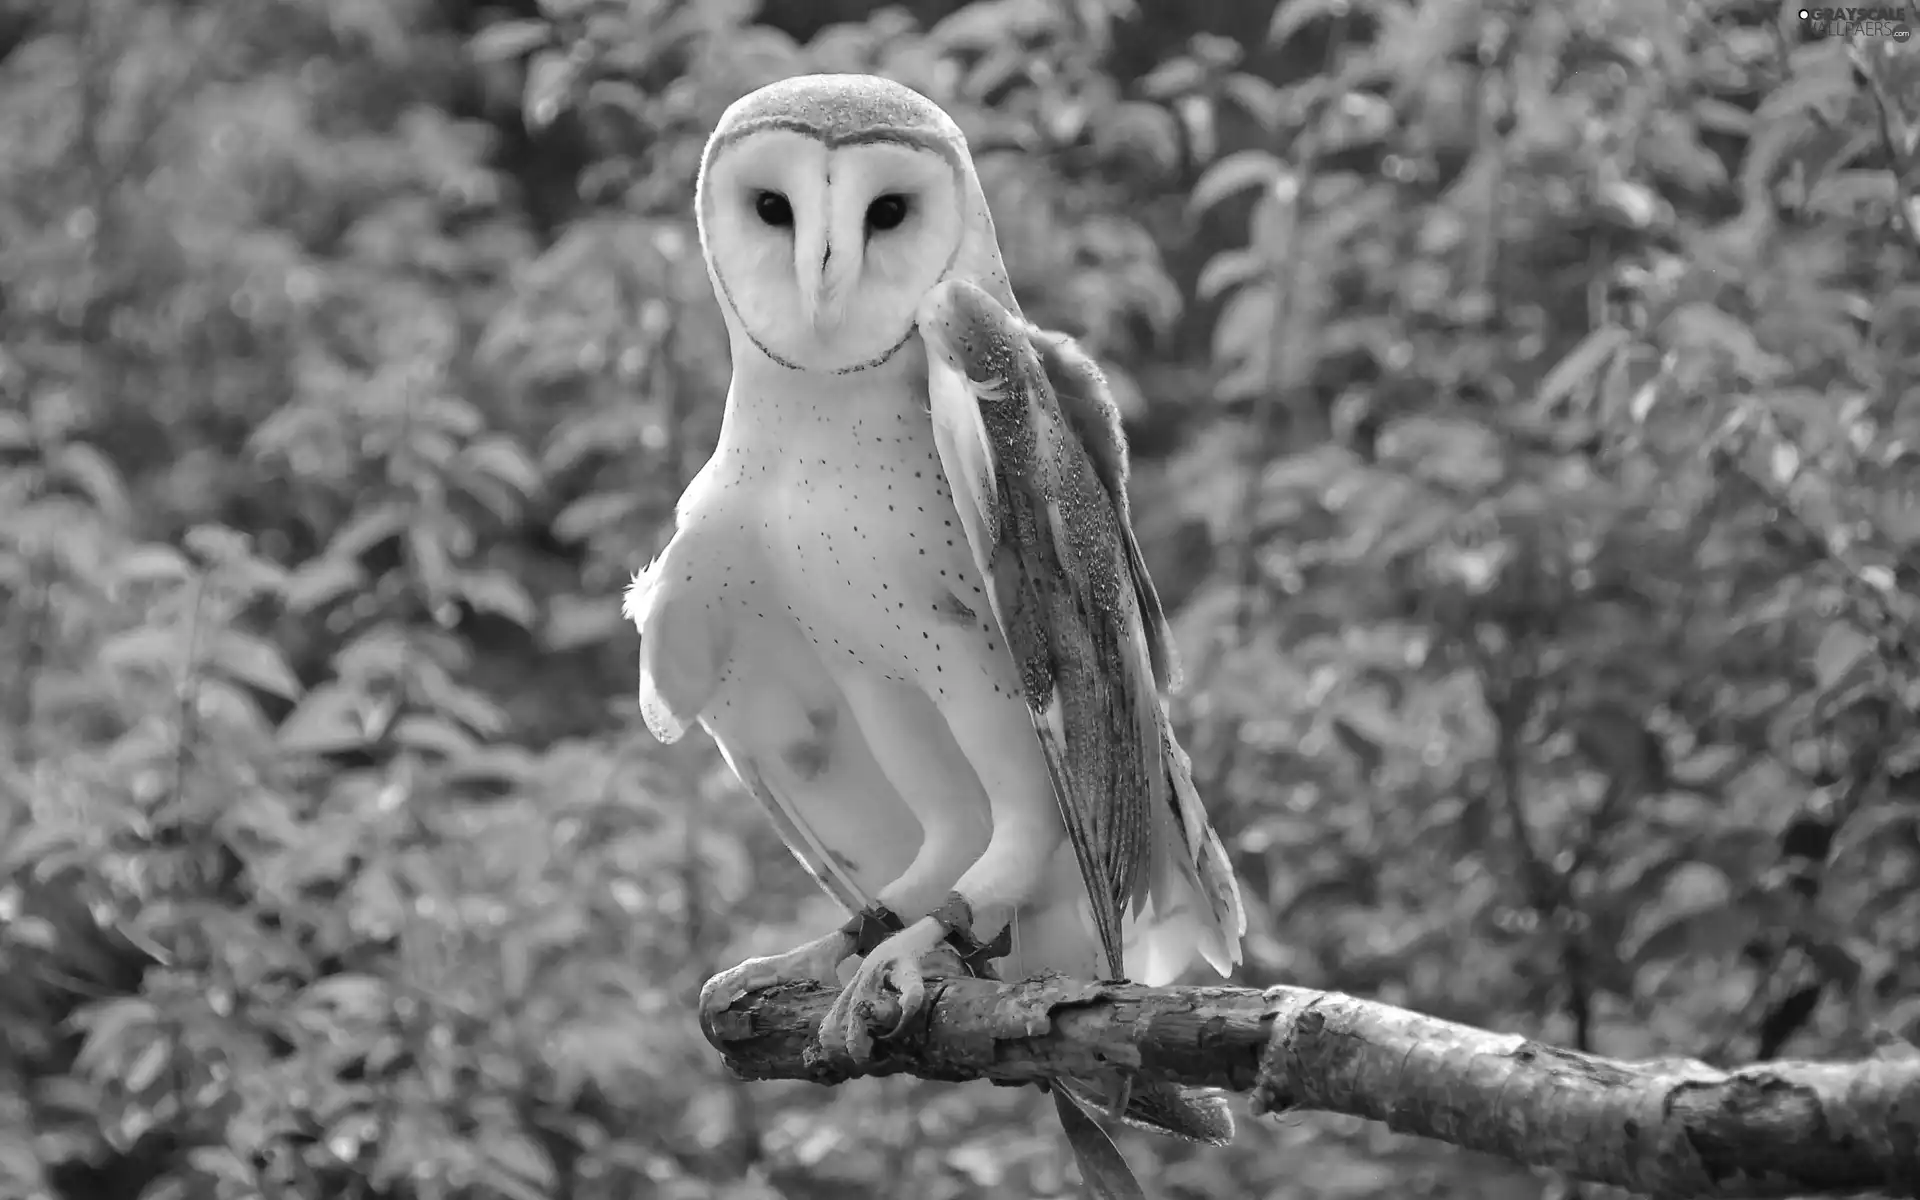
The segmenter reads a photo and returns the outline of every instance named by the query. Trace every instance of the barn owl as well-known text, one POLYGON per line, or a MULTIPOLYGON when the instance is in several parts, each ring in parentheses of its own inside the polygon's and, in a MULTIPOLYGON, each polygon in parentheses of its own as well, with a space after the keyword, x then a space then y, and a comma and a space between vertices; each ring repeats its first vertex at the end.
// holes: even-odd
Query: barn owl
MULTIPOLYGON (((733 375, 717 449, 679 500, 674 537, 628 589, 624 610, 640 626, 640 709, 652 734, 671 743, 696 722, 711 735, 742 784, 765 804, 789 849, 850 915, 846 925, 782 954, 750 960, 713 978, 700 1001, 711 1014, 758 987, 808 978, 839 986, 843 965, 860 958, 819 1032, 829 1054, 870 1056, 873 1014, 885 990, 912 1016, 945 949, 947 966, 1018 979, 1043 972, 1164 984, 1199 957, 1224 976, 1238 963, 1246 921, 1227 856, 1198 797, 1163 704, 1174 671, 1169 632, 1130 527, 1125 440, 1101 373, 1069 339, 1028 325, 1013 295, 982 190, 961 131, 940 107, 906 87, 867 75, 811 75, 771 84, 732 104, 707 143, 695 196, 702 249, 730 337, 733 375)), ((1052 1088, 1072 1134, 1076 1094, 1126 1120, 1213 1142, 1232 1135, 1223 1099, 1155 1083, 1063 1081, 1052 1088)))

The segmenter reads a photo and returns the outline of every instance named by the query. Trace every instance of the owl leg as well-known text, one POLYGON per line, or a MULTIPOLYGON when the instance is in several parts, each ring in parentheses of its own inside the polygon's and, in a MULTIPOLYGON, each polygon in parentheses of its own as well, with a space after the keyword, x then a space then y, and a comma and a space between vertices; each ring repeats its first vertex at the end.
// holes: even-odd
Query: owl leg
MULTIPOLYGON (((902 1021, 924 1005, 925 982, 922 960, 943 949, 944 932, 928 918, 990 843, 989 803, 972 768, 947 731, 945 715, 918 687, 866 677, 841 680, 843 691, 879 766, 922 826, 922 840, 916 857, 900 877, 879 890, 876 899, 893 921, 889 936, 868 947, 860 967, 822 1021, 820 1041, 829 1054, 863 1060, 872 1055, 873 1016, 881 1007, 885 990, 898 992, 902 1021)), ((961 974, 962 964, 949 953, 941 973, 961 974)))
POLYGON ((1040 888, 1054 853, 1066 838, 1049 774, 1025 707, 1016 692, 982 672, 951 672, 933 700, 950 736, 938 744, 957 748, 967 761, 942 770, 904 741, 893 749, 909 751, 898 765, 881 753, 880 740, 869 734, 882 767, 919 815, 924 809, 951 824, 950 810, 938 800, 939 790, 952 787, 956 775, 984 789, 991 826, 985 845, 921 919, 912 922, 868 954, 821 1024, 822 1046, 860 1060, 872 1054, 871 1018, 888 990, 898 992, 902 1024, 916 1014, 926 1000, 922 959, 944 945, 955 949, 972 973, 984 974, 989 959, 1007 952, 1006 934, 1015 910, 1040 888))

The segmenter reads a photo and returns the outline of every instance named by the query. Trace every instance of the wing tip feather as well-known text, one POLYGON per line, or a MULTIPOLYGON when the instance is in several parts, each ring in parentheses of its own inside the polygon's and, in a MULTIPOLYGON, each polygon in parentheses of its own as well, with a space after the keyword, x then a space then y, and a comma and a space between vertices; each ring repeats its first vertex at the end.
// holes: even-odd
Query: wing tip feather
POLYGON ((655 686, 650 673, 643 668, 639 692, 639 704, 643 721, 651 734, 661 743, 670 745, 676 743, 684 736, 690 724, 678 717, 666 703, 655 686))
POLYGON ((1247 914, 1230 858, 1218 831, 1214 829, 1191 777, 1191 760, 1172 734, 1170 726, 1165 731, 1166 759, 1178 810, 1172 814, 1182 846, 1182 870, 1205 905, 1200 952, 1217 972, 1226 977, 1243 961, 1242 941, 1247 931, 1247 914))
MULTIPOLYGON (((664 553, 634 575, 622 597, 622 614, 634 623, 640 635, 638 701, 643 723, 658 741, 670 745, 679 741, 693 724, 694 716, 683 716, 668 699, 660 678, 662 670, 687 676, 687 662, 674 659, 672 640, 656 627, 667 612, 663 607, 668 589, 662 586, 664 553)), ((707 656, 712 660, 701 665, 700 684, 709 693, 718 680, 718 653, 707 656)), ((703 630, 711 644, 713 630, 703 630)))

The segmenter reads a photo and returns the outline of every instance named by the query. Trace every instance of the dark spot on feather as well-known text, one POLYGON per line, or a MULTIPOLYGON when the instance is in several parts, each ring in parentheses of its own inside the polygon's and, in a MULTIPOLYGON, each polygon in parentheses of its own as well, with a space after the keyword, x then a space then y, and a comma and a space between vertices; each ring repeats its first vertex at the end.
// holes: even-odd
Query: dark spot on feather
POLYGON ((837 722, 837 710, 829 706, 809 711, 807 717, 810 727, 809 736, 789 746, 784 755, 788 764, 803 780, 812 781, 824 773, 831 762, 831 741, 837 722))
POLYGON ((946 622, 957 625, 970 625, 976 618, 978 614, 950 591, 943 591, 933 604, 933 611, 946 622))
POLYGON ((807 714, 807 718, 815 739, 827 740, 837 727, 838 709, 829 705, 809 710, 807 714))

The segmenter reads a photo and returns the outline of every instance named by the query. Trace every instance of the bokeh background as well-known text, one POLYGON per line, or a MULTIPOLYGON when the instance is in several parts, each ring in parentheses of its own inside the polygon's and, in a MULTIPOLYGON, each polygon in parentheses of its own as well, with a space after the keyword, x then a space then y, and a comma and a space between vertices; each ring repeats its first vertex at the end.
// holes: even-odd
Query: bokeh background
MULTIPOLYGON (((1047 1197, 1075 1188, 1053 1119, 1031 1091, 870 1080, 839 1088, 730 1082, 697 1032, 692 1003, 708 973, 838 921, 699 737, 668 751, 641 731, 620 589, 667 538, 671 504, 717 435, 728 357, 689 215, 696 156, 721 108, 757 84, 805 69, 880 71, 927 91, 967 129, 1028 312, 1083 338, 1110 368, 1136 449, 1136 520, 1188 667, 1176 714, 1252 909, 1243 982, 1320 986, 1617 1056, 1845 1056, 1920 1030, 1920 568, 1920 245, 1911 134, 1920 95, 1907 46, 1811 36, 1785 8, 1701 0, 922 0, 881 8, 845 0, 5 0, 0 21, 0 1198, 506 1200, 1047 1197)), ((1158 1197, 1562 1197, 1559 1180, 1343 1118, 1253 1122, 1222 1152, 1125 1135, 1133 1163, 1158 1197)))

